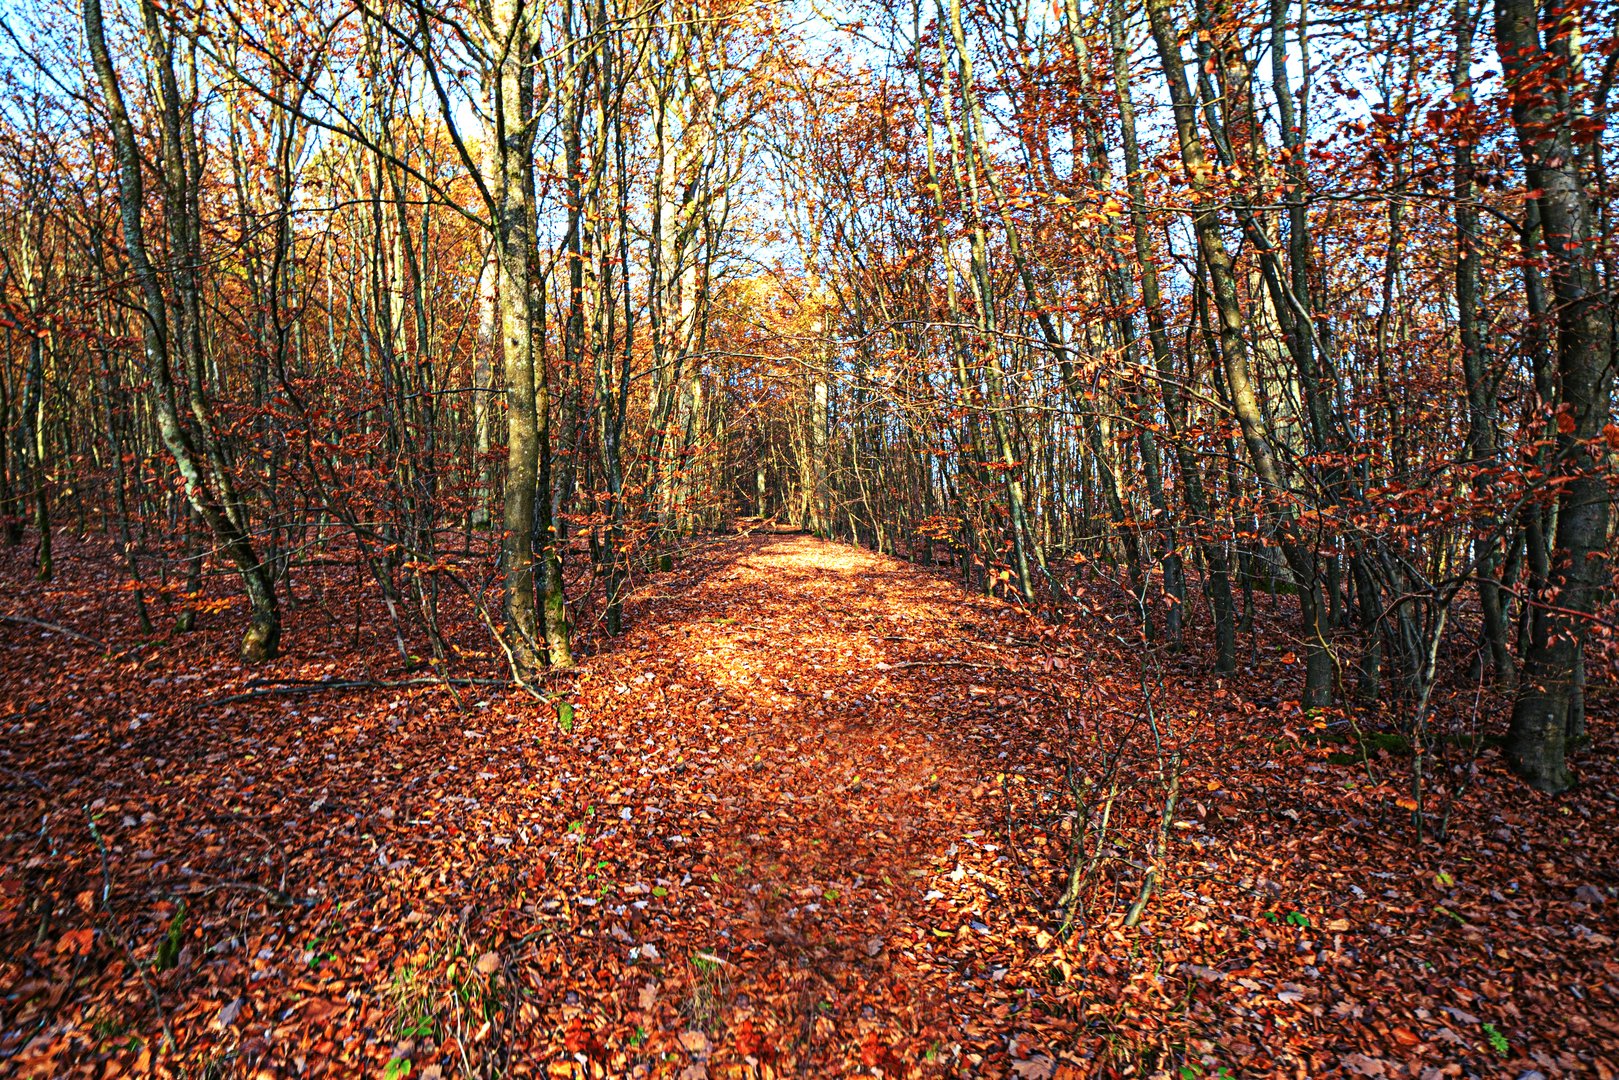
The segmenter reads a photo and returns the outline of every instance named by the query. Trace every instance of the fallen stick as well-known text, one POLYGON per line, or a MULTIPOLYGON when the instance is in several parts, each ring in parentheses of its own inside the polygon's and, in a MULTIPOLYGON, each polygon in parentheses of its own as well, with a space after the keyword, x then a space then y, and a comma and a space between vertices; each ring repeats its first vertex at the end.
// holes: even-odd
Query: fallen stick
POLYGON ((109 648, 105 642, 61 625, 25 616, 0 613, 0 622, 8 622, 16 624, 31 626, 44 629, 91 644, 103 649, 109 648))
POLYGON ((90 833, 96 845, 100 858, 102 886, 100 900, 100 909, 104 918, 97 921, 98 929, 123 950, 131 969, 135 970, 150 995, 164 1035, 163 1051, 172 1051, 176 1045, 172 1029, 157 988, 149 976, 146 966, 139 964, 128 940, 117 932, 115 918, 110 902, 112 883, 109 852, 88 805, 83 808, 90 833))
POLYGON ((447 680, 458 685, 506 685, 510 680, 501 678, 483 677, 458 677, 457 678, 424 677, 394 682, 357 679, 308 679, 292 677, 254 677, 245 684, 251 688, 278 686, 329 687, 341 685, 394 686, 430 684, 441 685, 447 680))
POLYGON ((509 680, 489 678, 419 678, 415 679, 386 681, 382 680, 255 680, 262 682, 272 682, 285 684, 264 686, 251 690, 210 700, 201 704, 200 708, 234 703, 264 697, 362 689, 395 689, 425 686, 443 686, 447 683, 464 686, 510 686, 509 680))
POLYGON ((1171 830, 1179 794, 1181 774, 1180 765, 1182 760, 1177 750, 1170 757, 1166 796, 1158 832, 1153 861, 1145 874, 1139 896, 1128 910, 1124 924, 1127 928, 1136 926, 1144 912, 1156 888, 1167 861, 1167 849, 1172 835, 1171 830))

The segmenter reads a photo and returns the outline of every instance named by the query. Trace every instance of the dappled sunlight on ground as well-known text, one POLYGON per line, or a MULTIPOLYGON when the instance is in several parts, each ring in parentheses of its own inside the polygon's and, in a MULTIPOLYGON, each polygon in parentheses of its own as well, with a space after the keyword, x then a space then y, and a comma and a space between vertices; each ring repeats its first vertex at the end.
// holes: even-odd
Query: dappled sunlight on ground
MULTIPOLYGON (((1049 1077, 1152 1075, 1170 1065, 1243 1075, 1489 1075, 1506 1062, 1550 1075, 1605 1075, 1613 1011, 1562 1004, 1613 999, 1614 878, 1595 863, 1615 816, 1606 784, 1527 813, 1504 814, 1493 765, 1454 811, 1450 846, 1413 845, 1391 813, 1398 766, 1376 761, 1341 767, 1257 674, 1252 697, 1180 660, 1142 655, 1084 624, 1059 630, 898 560, 798 536, 720 540, 639 583, 625 635, 547 685, 573 716, 501 686, 392 686, 287 694, 254 679, 397 678, 380 635, 369 653, 320 621, 336 601, 305 602, 293 617, 293 655, 251 672, 229 659, 227 619, 150 651, 111 652, 34 627, 4 627, 8 688, 0 764, 6 798, 0 864, 0 1075, 113 1075, 149 1067, 173 1075, 411 1075, 611 1076, 930 1075, 1049 1077), (1170 750, 1182 756, 1164 880, 1134 928, 1123 924, 1156 847, 1170 750), (1092 873, 1066 939, 1058 902, 1079 831, 1092 873)), ((62 585, 16 587, 19 605, 109 638, 128 630, 73 605, 102 563, 66 552, 62 585)))

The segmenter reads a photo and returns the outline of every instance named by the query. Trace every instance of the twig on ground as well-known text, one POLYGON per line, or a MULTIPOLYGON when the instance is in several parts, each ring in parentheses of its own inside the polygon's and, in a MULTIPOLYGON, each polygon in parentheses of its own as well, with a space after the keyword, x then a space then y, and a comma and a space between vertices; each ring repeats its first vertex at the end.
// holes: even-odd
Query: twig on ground
POLYGON ((447 679, 434 677, 399 680, 255 680, 253 682, 271 682, 285 685, 260 686, 251 690, 210 700, 201 704, 199 709, 271 696, 365 689, 398 689, 425 686, 443 687, 446 682, 454 685, 473 686, 510 686, 510 680, 491 678, 463 678, 447 679))
POLYGON ((0 621, 44 629, 90 644, 102 649, 111 648, 106 643, 98 639, 58 624, 25 616, 0 613, 0 621))
POLYGON ((1127 913, 1124 926, 1134 927, 1143 913, 1154 891, 1167 858, 1167 851, 1176 805, 1178 800, 1181 775, 1181 754, 1177 751, 1170 755, 1168 770, 1166 797, 1159 828, 1153 862, 1144 877, 1140 894, 1127 913))
POLYGON ((150 995, 164 1034, 164 1048, 171 1051, 176 1045, 174 1035, 157 989, 151 980, 145 967, 140 964, 127 940, 117 933, 113 923, 115 917, 110 905, 112 886, 109 852, 88 805, 83 808, 89 830, 99 852, 102 882, 100 909, 105 917, 103 930, 113 942, 121 947, 132 970, 136 971, 150 995))
POLYGON ((259 893, 276 906, 289 908, 300 907, 313 907, 316 903, 315 899, 292 897, 277 889, 251 882, 231 880, 215 880, 210 882, 196 882, 197 887, 183 890, 176 889, 175 892, 190 897, 197 897, 228 889, 247 891, 259 893))

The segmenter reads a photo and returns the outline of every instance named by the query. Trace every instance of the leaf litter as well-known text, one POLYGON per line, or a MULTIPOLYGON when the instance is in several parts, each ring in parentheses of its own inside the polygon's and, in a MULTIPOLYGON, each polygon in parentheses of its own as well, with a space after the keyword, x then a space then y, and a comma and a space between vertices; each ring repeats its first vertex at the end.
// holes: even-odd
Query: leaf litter
MULTIPOLYGON (((498 686, 456 698, 429 680, 326 694, 260 696, 225 644, 230 624, 122 655, 24 622, 4 625, 3 849, 0 858, 0 1075, 33 1076, 1004 1076, 1614 1076, 1619 1032, 1612 747, 1601 747, 1577 792, 1555 800, 1526 794, 1489 758, 1450 809, 1446 842, 1413 843, 1386 774, 1337 764, 1264 669, 1221 681, 1173 659, 1144 693, 1143 665, 1101 615, 1058 630, 918 566, 804 537, 723 540, 646 579, 629 605, 631 631, 549 686, 572 706, 572 721, 498 686), (1152 713, 1155 762, 1175 754, 1180 798, 1162 823, 1161 774, 1119 766, 1141 741, 1143 711, 1152 713), (1077 859, 1090 869, 1073 911, 1058 904, 1077 859), (1154 867, 1157 887, 1131 927, 1128 914, 1154 867)), ((97 642, 118 637, 74 591, 93 588, 97 559, 67 555, 57 584, 30 584, 20 557, 7 556, 13 600, 97 642)), ((337 628, 329 652, 278 660, 272 678, 394 682, 382 647, 360 656, 337 628)), ((319 613, 300 608, 300 642, 316 636, 319 613)))

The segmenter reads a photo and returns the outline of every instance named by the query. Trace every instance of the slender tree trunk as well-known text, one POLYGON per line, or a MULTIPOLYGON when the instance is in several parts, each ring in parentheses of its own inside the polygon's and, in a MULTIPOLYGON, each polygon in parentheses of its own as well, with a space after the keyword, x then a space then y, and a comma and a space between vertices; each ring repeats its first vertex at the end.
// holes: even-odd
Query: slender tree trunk
MULTIPOLYGON (((1456 237, 1455 289, 1463 370, 1468 404, 1468 456, 1481 503, 1489 504, 1490 471, 1497 467, 1496 406, 1485 363, 1479 317, 1481 259, 1473 150, 1472 38, 1473 28, 1473 0, 1455 0, 1453 16, 1454 54, 1452 70, 1452 97, 1462 122, 1455 127, 1452 158, 1456 237)), ((1479 523, 1486 533, 1476 541, 1478 588, 1483 620, 1483 633, 1497 681, 1510 686, 1517 673, 1509 649, 1499 580, 1502 534, 1493 518, 1479 523)))
POLYGON ((1506 748, 1511 767, 1534 787, 1556 793, 1573 783, 1566 765, 1567 735, 1574 703, 1580 699, 1581 644, 1605 582, 1609 494, 1600 451, 1612 390, 1611 321, 1601 288, 1593 229, 1593 208, 1578 163, 1568 111, 1560 108, 1555 88, 1573 75, 1569 70, 1571 27, 1560 24, 1578 17, 1577 9, 1557 18, 1544 47, 1535 0, 1495 0, 1495 35, 1527 181, 1539 210, 1542 238, 1556 299, 1557 362, 1562 391, 1554 468, 1566 481, 1558 497, 1556 531, 1548 580, 1529 602, 1547 610, 1526 650, 1506 748))
POLYGON ((513 659, 522 674, 538 667, 538 631, 535 607, 535 516, 539 455, 534 346, 534 307, 531 262, 534 257, 532 158, 533 71, 530 58, 531 30, 520 0, 498 0, 493 9, 493 34, 488 46, 501 60, 492 82, 497 162, 495 181, 495 240, 500 261, 499 298, 503 363, 506 384, 507 452, 503 514, 504 611, 513 659))
MULTIPOLYGON (((226 479, 216 471, 213 480, 220 484, 223 495, 216 495, 202 469, 201 459, 176 407, 176 395, 171 373, 167 309, 159 277, 148 256, 141 216, 144 198, 141 160, 119 82, 106 46, 101 0, 83 0, 83 18, 94 67, 109 112, 118 167, 120 217, 129 261, 143 298, 142 333, 146 373, 154 385, 150 397, 161 437, 182 476, 188 500, 241 574, 250 605, 250 620, 241 648, 243 659, 257 663, 277 654, 281 629, 280 613, 269 568, 261 563, 244 528, 226 505, 230 497, 226 479)), ((160 70, 168 67, 167 56, 154 57, 160 70)), ((200 399, 192 395, 194 414, 200 399)))
POLYGON ((1141 275, 1141 296, 1148 327, 1148 340, 1164 406, 1165 426, 1175 453, 1182 489, 1193 518, 1207 571, 1206 589, 1213 615, 1217 672, 1235 671, 1235 626, 1229 567, 1223 543, 1208 534, 1215 524, 1206 493, 1201 466, 1185 435, 1185 408, 1164 319, 1157 265, 1146 214, 1146 196, 1129 79, 1129 50, 1124 32, 1122 0, 1111 0, 1108 7, 1115 87, 1118 99, 1127 187, 1130 198, 1134 248, 1141 275))
POLYGON ((1211 182, 1212 170, 1197 129, 1195 106, 1189 90, 1171 0, 1145 0, 1152 33, 1170 91, 1183 164, 1192 186, 1195 200, 1194 225, 1218 318, 1220 346, 1231 403, 1259 484, 1261 504, 1272 518, 1284 555, 1298 582, 1304 623, 1307 664, 1303 703, 1308 710, 1331 705, 1333 667, 1325 636, 1315 556, 1306 537, 1299 528, 1283 475, 1271 447, 1267 427, 1260 409, 1249 365, 1246 327, 1238 291, 1235 265, 1225 244, 1211 182))

